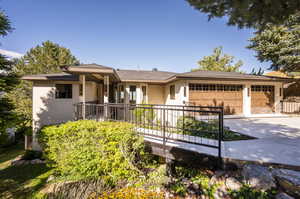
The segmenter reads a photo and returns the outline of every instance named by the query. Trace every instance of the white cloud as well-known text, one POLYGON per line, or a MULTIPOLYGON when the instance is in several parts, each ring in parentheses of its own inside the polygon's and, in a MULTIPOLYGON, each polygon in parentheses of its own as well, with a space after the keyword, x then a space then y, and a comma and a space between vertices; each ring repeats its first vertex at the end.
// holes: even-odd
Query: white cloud
POLYGON ((24 55, 16 52, 6 50, 0 49, 0 54, 4 55, 10 58, 19 58, 23 56, 24 55))

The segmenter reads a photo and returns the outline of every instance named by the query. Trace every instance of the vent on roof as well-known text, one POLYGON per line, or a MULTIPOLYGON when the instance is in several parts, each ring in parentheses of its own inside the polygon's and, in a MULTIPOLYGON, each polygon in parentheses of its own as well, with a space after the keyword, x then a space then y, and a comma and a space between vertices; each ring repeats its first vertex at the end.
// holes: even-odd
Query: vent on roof
POLYGON ((152 71, 158 71, 158 69, 157 68, 153 68, 152 71))

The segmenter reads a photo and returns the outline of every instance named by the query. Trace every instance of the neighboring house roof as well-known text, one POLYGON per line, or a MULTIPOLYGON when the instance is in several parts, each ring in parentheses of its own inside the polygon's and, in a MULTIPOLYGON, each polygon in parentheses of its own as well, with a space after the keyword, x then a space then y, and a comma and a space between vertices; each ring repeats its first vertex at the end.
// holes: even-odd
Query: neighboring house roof
POLYGON ((281 71, 272 71, 267 73, 264 75, 269 76, 276 77, 291 78, 300 79, 300 75, 298 75, 294 73, 290 73, 289 75, 281 71))
POLYGON ((167 83, 173 81, 177 79, 210 79, 233 80, 246 80, 269 81, 285 81, 290 80, 289 78, 275 77, 259 75, 253 75, 234 72, 201 71, 197 71, 182 73, 178 73, 163 71, 129 70, 116 70, 110 67, 94 64, 83 64, 76 66, 70 66, 62 67, 64 73, 55 74, 51 74, 29 75, 23 77, 22 79, 27 80, 50 80, 73 81, 78 81, 79 79, 78 74, 91 74, 89 78, 100 78, 105 75, 109 75, 113 80, 125 82, 140 82, 163 83, 167 83))
POLYGON ((139 81, 144 82, 151 82, 156 81, 154 82, 164 81, 176 75, 177 74, 173 72, 159 71, 154 71, 136 70, 117 70, 117 73, 122 81, 129 82, 135 82, 139 81))

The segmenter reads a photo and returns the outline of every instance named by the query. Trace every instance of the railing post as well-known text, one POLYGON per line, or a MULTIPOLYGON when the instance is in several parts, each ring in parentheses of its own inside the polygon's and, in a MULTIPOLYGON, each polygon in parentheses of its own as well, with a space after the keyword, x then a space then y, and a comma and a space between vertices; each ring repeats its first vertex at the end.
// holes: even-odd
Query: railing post
POLYGON ((219 127, 218 144, 218 153, 219 167, 221 168, 223 167, 222 154, 222 145, 224 130, 224 126, 223 122, 224 116, 224 111, 222 107, 221 110, 219 113, 219 127))
POLYGON ((165 118, 166 120, 165 116, 166 118, 165 113, 165 109, 163 106, 163 130, 162 128, 163 132, 163 142, 164 154, 166 151, 166 132, 165 131, 166 123, 165 118))
POLYGON ((126 111, 127 113, 126 108, 126 104, 124 102, 123 106, 124 104, 124 114, 123 117, 125 123, 126 121, 126 111))
POLYGON ((104 121, 108 120, 108 105, 106 102, 103 107, 104 107, 104 121))

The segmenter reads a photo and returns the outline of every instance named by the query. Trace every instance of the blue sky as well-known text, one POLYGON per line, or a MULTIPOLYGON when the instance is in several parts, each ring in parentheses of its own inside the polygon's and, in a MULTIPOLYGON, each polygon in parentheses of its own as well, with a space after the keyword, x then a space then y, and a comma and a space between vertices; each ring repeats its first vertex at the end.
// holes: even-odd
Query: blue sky
POLYGON ((250 71, 254 67, 261 67, 268 68, 268 63, 263 64, 256 60, 254 52, 245 48, 254 30, 248 29, 239 30, 238 28, 227 26, 225 19, 214 19, 208 23, 207 16, 195 10, 184 0, 95 0, 0 0, 0 6, 9 17, 15 30, 5 38, 1 38, 2 49, 24 54, 31 48, 47 40, 55 42, 70 49, 75 56, 83 63, 96 63, 117 68, 142 69, 151 69, 155 67, 161 70, 181 72, 189 71, 193 67, 197 67, 197 61, 206 55, 210 55, 214 47, 223 46, 224 52, 233 55, 244 62, 243 70, 250 71))

